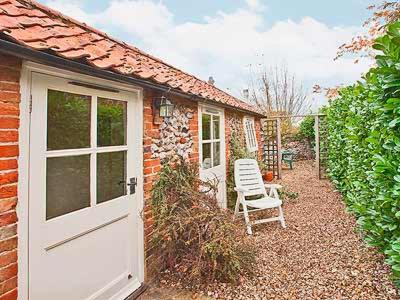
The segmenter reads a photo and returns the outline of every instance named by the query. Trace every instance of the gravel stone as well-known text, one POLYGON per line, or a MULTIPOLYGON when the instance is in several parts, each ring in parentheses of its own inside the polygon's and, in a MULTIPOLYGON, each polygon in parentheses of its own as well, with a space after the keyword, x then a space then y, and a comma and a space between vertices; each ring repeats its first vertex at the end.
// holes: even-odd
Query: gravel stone
POLYGON ((253 227, 254 235, 249 237, 257 252, 257 262, 255 268, 255 276, 241 279, 238 285, 213 282, 206 285, 194 285, 175 281, 167 271, 158 285, 151 287, 141 300, 170 299, 275 299, 347 299, 374 300, 399 299, 399 293, 390 280, 390 269, 384 262, 384 256, 371 247, 367 247, 357 229, 355 218, 347 212, 340 195, 327 180, 318 180, 311 161, 295 162, 295 170, 285 170, 280 182, 287 191, 296 192, 300 195, 297 199, 285 201, 283 205, 287 228, 283 229, 278 222, 257 225, 253 227))

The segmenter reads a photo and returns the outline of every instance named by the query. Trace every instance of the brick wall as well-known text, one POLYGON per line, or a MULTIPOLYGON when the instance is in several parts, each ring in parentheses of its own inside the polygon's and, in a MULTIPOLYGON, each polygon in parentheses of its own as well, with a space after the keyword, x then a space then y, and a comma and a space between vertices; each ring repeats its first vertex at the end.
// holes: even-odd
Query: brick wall
POLYGON ((20 89, 19 84, 21 64, 20 60, 14 57, 6 56, 0 54, 0 300, 6 300, 17 299, 17 217, 15 208, 17 203, 18 161, 18 155, 19 154, 18 141, 20 89))
MULTIPOLYGON (((151 190, 158 177, 157 173, 161 170, 161 162, 160 158, 153 158, 151 147, 154 139, 160 138, 160 126, 163 120, 158 117, 157 118, 158 112, 154 112, 156 117, 153 117, 153 109, 152 102, 154 97, 158 97, 160 96, 157 92, 147 89, 144 92, 144 139, 143 143, 144 147, 144 211, 143 215, 144 219, 145 248, 146 270, 146 281, 150 281, 159 270, 160 266, 154 250, 149 243, 153 228, 153 219, 151 207, 151 190)), ((189 122, 189 133, 191 134, 193 141, 192 152, 189 157, 190 161, 194 162, 198 162, 199 156, 198 149, 198 111, 197 104, 180 98, 169 97, 175 105, 180 105, 190 108, 193 112, 193 117, 189 122)))

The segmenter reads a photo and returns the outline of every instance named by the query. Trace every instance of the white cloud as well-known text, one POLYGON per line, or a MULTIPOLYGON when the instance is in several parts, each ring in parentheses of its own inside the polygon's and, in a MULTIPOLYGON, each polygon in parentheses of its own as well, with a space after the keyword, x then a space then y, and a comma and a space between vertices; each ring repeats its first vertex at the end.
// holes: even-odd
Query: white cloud
POLYGON ((332 27, 307 16, 298 22, 282 20, 265 29, 262 12, 264 8, 258 0, 246 0, 247 6, 230 13, 218 12, 213 16, 204 17, 203 22, 191 22, 176 24, 173 15, 163 3, 149 0, 112 0, 105 11, 93 14, 85 12, 78 1, 50 0, 49 5, 65 13, 100 28, 128 34, 131 41, 139 40, 143 49, 174 65, 198 76, 203 79, 213 76, 218 86, 236 93, 246 87, 249 70, 263 64, 270 66, 283 62, 304 81, 309 88, 316 83, 323 85, 333 85, 352 82, 358 79, 361 73, 367 69, 368 61, 362 61, 356 66, 351 58, 344 58, 338 61, 333 62, 338 46, 350 39, 361 28, 351 27, 332 27))
POLYGON ((80 22, 84 22, 88 24, 94 24, 95 22, 96 16, 87 13, 82 9, 80 5, 82 2, 78 0, 72 0, 68 1, 60 0, 49 0, 46 4, 52 8, 59 11, 65 15, 74 18, 80 22))
POLYGON ((262 11, 266 9, 266 6, 261 3, 260 0, 246 0, 246 2, 249 8, 256 11, 262 11))

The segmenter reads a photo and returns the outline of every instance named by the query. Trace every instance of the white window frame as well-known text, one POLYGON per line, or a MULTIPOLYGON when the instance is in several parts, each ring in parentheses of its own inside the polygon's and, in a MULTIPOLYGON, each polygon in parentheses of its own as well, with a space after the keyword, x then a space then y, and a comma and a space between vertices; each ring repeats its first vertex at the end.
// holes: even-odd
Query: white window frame
POLYGON ((255 126, 255 121, 253 117, 244 116, 243 120, 243 124, 245 135, 247 149, 251 152, 254 152, 258 150, 258 145, 255 126))
POLYGON ((201 169, 206 170, 212 169, 216 167, 220 167, 223 163, 223 154, 224 149, 223 144, 223 121, 224 121, 222 112, 218 110, 208 107, 203 107, 200 109, 199 124, 200 122, 199 131, 199 145, 200 163, 201 169), (203 139, 202 122, 202 118, 203 114, 211 115, 210 124, 210 139, 204 140, 203 139), (203 144, 210 144, 210 148, 211 154, 210 152, 211 166, 208 168, 204 168, 203 163, 203 144), (220 146, 220 161, 219 165, 214 166, 214 143, 219 142, 220 146), (217 139, 214 138, 213 122, 215 116, 219 117, 220 124, 219 125, 219 138, 217 139))

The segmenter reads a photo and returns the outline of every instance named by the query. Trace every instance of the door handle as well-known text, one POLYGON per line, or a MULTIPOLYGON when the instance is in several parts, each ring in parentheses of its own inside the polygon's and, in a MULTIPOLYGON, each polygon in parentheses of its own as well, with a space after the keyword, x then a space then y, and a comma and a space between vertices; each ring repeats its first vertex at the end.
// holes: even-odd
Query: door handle
POLYGON ((127 183, 127 186, 129 186, 130 194, 135 194, 136 192, 136 187, 138 183, 137 178, 135 177, 133 177, 129 179, 129 183, 127 183))

